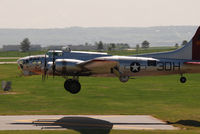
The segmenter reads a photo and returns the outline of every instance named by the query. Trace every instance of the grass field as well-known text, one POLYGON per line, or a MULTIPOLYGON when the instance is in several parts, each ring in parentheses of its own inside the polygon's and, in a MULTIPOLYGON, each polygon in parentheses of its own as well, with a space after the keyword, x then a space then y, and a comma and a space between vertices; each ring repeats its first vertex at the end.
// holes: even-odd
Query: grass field
POLYGON ((0 62, 16 62, 18 60, 16 59, 0 59, 0 62))
MULTIPOLYGON (((110 114, 119 115, 152 115, 165 121, 168 121, 186 130, 176 131, 125 131, 127 133, 132 133, 136 132, 137 134, 154 133, 189 133, 200 133, 200 100, 200 86, 199 82, 200 74, 194 74, 186 75, 189 81, 185 84, 181 84, 179 81, 180 76, 176 75, 169 76, 147 77, 137 77, 137 79, 132 79, 126 83, 122 83, 116 78, 103 78, 81 77, 80 81, 82 85, 82 89, 80 93, 76 95, 73 95, 65 91, 63 87, 64 79, 60 77, 55 77, 54 79, 51 77, 44 82, 41 80, 41 76, 21 77, 16 65, 0 65, 0 81, 5 80, 12 81, 12 92, 15 94, 0 94, 0 115, 8 115, 53 114, 96 114, 105 115, 110 114)), ((46 132, 34 131, 16 131, 15 133, 23 134, 26 133, 44 133, 46 132)), ((15 131, 0 131, 0 133, 11 133, 15 131)), ((124 131, 112 131, 111 133, 124 133, 124 131)), ((58 133, 67 133, 68 131, 59 132, 58 133)))
POLYGON ((40 51, 26 52, 10 51, 7 51, 9 52, 0 52, 0 57, 22 57, 32 55, 44 54, 46 52, 44 51, 40 51))

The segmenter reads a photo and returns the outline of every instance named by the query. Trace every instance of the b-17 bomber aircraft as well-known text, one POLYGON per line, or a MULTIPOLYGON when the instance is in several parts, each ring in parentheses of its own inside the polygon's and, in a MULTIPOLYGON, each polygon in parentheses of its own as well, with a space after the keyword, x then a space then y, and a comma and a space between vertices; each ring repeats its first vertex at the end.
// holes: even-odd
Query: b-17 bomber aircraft
POLYGON ((156 53, 137 55, 129 56, 116 56, 108 55, 107 53, 91 52, 71 51, 70 49, 58 50, 53 50, 49 51, 44 55, 29 56, 22 58, 18 60, 18 64, 22 71, 24 75, 42 75, 44 80, 47 75, 60 76, 64 77, 66 80, 64 84, 64 88, 71 93, 75 94, 79 92, 81 88, 79 81, 79 76, 102 76, 107 77, 109 76, 118 77, 121 82, 126 82, 133 76, 154 76, 159 75, 180 74, 180 83, 185 83, 187 79, 184 76, 184 74, 189 73, 200 73, 200 27, 199 27, 193 38, 183 47, 179 49, 173 51, 156 53))

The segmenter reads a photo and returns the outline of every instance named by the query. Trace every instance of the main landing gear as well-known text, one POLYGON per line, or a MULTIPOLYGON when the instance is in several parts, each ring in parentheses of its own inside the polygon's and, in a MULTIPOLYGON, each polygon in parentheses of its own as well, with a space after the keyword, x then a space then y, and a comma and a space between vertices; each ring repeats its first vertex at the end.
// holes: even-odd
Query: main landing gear
POLYGON ((76 79, 67 79, 64 84, 64 89, 65 87, 66 91, 68 91, 73 94, 76 94, 80 91, 81 87, 81 86, 78 80, 76 79))

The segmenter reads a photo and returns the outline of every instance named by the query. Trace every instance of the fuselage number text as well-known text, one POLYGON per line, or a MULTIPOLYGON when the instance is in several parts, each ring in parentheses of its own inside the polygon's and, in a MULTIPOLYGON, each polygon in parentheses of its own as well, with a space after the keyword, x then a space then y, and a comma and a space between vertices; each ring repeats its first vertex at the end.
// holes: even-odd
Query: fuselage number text
POLYGON ((157 62, 157 70, 160 71, 171 71, 180 70, 180 62, 177 63, 173 62, 157 62))

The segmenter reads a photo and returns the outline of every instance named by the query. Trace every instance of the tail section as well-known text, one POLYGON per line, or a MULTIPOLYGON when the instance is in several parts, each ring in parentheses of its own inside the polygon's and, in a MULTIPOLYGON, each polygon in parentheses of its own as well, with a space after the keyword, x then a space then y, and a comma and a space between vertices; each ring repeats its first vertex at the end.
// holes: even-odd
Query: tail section
POLYGON ((178 59, 195 60, 200 60, 200 27, 199 27, 196 32, 194 36, 190 42, 189 42, 183 47, 174 51, 166 52, 154 53, 148 54, 138 55, 136 56, 148 57, 157 58, 174 59, 178 59))
POLYGON ((192 39, 192 60, 200 60, 200 26, 192 39))

